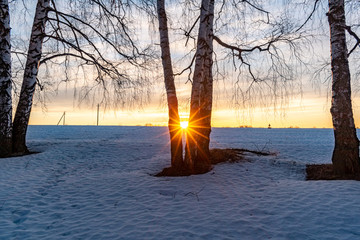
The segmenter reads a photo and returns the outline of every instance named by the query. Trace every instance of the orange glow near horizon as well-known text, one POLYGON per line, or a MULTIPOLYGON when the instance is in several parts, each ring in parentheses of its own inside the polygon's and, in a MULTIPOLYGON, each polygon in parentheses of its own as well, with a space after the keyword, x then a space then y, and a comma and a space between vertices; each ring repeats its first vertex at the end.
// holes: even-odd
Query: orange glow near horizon
MULTIPOLYGON (((273 128, 287 128, 291 127, 296 128, 332 128, 330 109, 330 100, 327 101, 320 97, 293 99, 286 109, 275 110, 259 107, 255 107, 249 110, 234 109, 229 107, 219 105, 213 109, 211 123, 212 127, 231 127, 235 128, 240 127, 267 128, 270 123, 273 128)), ((123 110, 104 110, 100 109, 99 125, 126 126, 168 126, 168 113, 166 108, 161 108, 157 106, 149 106, 143 109, 123 110)), ((63 114, 66 110, 66 125, 96 125, 97 116, 95 107, 84 107, 80 108, 76 107, 71 104, 61 105, 54 103, 48 103, 46 111, 39 106, 34 106, 30 119, 30 125, 56 125, 63 114)), ((360 98, 356 96, 353 101, 354 118, 358 128, 360 124, 357 120, 360 119, 360 98)), ((189 116, 185 109, 179 113, 181 125, 183 129, 185 122, 189 122, 189 116)), ((190 130, 188 126, 185 130, 190 130)))

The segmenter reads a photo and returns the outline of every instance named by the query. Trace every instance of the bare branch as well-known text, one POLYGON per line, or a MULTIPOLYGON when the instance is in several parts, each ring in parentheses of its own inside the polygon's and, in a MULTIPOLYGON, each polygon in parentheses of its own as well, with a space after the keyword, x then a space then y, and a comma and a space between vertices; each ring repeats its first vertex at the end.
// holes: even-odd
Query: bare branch
POLYGON ((255 9, 266 14, 267 18, 267 22, 265 23, 269 24, 270 22, 270 14, 269 12, 265 10, 260 8, 260 7, 257 6, 247 0, 241 0, 241 2, 244 2, 248 4, 255 9))
MULTIPOLYGON (((63 19, 67 22, 62 21, 59 19, 48 18, 50 19, 48 20, 52 20, 65 25, 69 27, 72 31, 76 31, 77 32, 87 39, 89 42, 88 36, 79 29, 74 26, 66 17, 72 18, 80 22, 91 29, 106 42, 112 46, 117 53, 128 60, 130 61, 128 62, 134 63, 133 60, 134 58, 121 52, 107 37, 102 34, 95 28, 89 23, 86 22, 74 16, 57 11, 56 10, 56 14, 63 17, 63 19)), ((75 32, 74 35, 76 35, 75 32)))
POLYGON ((189 70, 188 81, 192 82, 191 81, 191 77, 190 79, 192 71, 192 67, 195 61, 196 55, 195 53, 189 65, 180 72, 178 73, 174 73, 174 76, 178 76, 182 75, 185 71, 189 70))
POLYGON ((189 39, 189 38, 193 38, 191 36, 192 29, 193 30, 197 23, 200 19, 200 16, 198 16, 198 17, 188 31, 184 30, 185 33, 183 34, 185 35, 187 39, 185 43, 185 46, 187 46, 189 39))
POLYGON ((360 39, 355 32, 353 32, 350 26, 345 26, 344 28, 346 29, 348 33, 356 39, 356 43, 350 51, 349 50, 348 57, 349 57, 352 52, 359 46, 360 46, 360 39))
POLYGON ((303 24, 296 30, 294 31, 297 32, 303 28, 312 17, 316 10, 319 2, 321 1, 319 0, 315 0, 312 12, 311 12, 303 24))

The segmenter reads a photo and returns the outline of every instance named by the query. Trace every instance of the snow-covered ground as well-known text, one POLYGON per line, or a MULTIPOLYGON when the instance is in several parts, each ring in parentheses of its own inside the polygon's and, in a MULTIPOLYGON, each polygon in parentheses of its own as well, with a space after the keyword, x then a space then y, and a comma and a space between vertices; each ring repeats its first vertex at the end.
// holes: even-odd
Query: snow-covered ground
POLYGON ((252 162, 246 163, 226 163, 218 165, 208 174, 175 178, 158 178, 150 176, 169 164, 169 153, 167 127, 127 127, 29 126, 28 142, 30 149, 41 153, 18 158, 0 159, 0 239, 352 239, 360 239, 360 181, 305 181, 305 163, 329 163, 333 145, 332 129, 212 129, 212 147, 222 148, 231 147, 278 152, 277 156, 260 157, 248 154, 252 162))

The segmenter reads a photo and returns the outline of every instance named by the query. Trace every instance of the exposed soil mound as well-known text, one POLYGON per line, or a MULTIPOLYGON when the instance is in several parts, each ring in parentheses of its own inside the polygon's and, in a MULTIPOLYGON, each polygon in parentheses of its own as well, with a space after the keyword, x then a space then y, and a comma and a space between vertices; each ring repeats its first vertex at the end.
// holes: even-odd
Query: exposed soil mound
POLYGON ((334 173, 332 164, 312 164, 310 165, 306 165, 306 180, 356 180, 360 181, 360 176, 351 174, 352 175, 339 175, 334 173))
MULTIPOLYGON (((245 152, 249 152, 255 154, 265 156, 270 155, 274 155, 273 153, 248 150, 244 149, 235 149, 231 148, 225 149, 219 149, 215 148, 217 149, 211 149, 210 152, 210 156, 211 164, 214 165, 221 163, 228 162, 232 163, 239 162, 248 162, 250 161, 243 156, 245 152)), ((182 168, 178 168, 168 167, 170 168, 165 168, 160 172, 155 175, 155 176, 159 177, 164 176, 187 176, 197 174, 203 174, 208 172, 213 168, 211 168, 206 171, 197 172, 193 172, 188 169, 182 168)))

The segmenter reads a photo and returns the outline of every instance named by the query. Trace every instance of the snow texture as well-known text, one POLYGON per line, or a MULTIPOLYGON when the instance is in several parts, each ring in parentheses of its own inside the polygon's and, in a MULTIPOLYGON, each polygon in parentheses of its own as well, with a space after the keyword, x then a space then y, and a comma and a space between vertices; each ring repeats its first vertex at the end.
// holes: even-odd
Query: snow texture
POLYGON ((225 163, 218 165, 209 173, 197 176, 156 178, 151 176, 170 164, 167 127, 128 127, 30 126, 28 135, 29 149, 42 153, 16 158, 0 159, 0 239, 360 239, 360 183, 355 181, 305 181, 305 163, 330 163, 333 145, 333 134, 331 129, 213 129, 211 147, 224 148, 245 148, 278 152, 277 156, 266 156, 246 155, 252 162, 242 163, 225 163))

